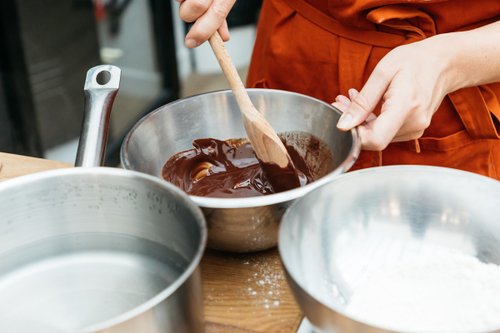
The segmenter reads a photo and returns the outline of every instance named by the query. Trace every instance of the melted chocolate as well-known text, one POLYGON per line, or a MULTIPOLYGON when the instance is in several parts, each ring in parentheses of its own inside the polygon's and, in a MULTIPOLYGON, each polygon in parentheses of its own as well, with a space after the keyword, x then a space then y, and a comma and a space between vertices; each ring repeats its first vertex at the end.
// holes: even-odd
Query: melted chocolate
POLYGON ((194 140, 192 149, 177 153, 170 158, 163 167, 162 174, 163 178, 179 187, 189 194, 198 196, 221 197, 249 197, 276 193, 307 184, 313 180, 311 173, 304 160, 293 147, 285 144, 293 163, 284 169, 272 164, 261 164, 256 157, 251 145, 248 141, 241 139, 232 139, 224 141, 210 138, 194 140))

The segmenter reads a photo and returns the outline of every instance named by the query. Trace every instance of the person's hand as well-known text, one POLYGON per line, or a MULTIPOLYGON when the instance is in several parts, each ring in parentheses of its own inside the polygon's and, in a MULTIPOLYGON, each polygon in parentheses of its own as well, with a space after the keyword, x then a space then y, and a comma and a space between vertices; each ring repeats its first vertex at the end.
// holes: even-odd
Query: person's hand
POLYGON ((424 131, 430 124, 432 117, 446 94, 452 91, 453 87, 447 51, 440 43, 439 38, 430 38, 423 41, 398 47, 389 52, 376 66, 360 93, 354 89, 349 89, 349 98, 341 95, 337 97, 334 105, 344 112, 337 125, 340 130, 348 130, 359 125, 358 129, 362 143, 363 148, 369 150, 383 150, 390 142, 405 141, 421 137, 424 131), (372 112, 381 101, 381 114, 376 117, 372 112))
POLYGON ((234 4, 237 0, 176 0, 180 3, 179 14, 181 19, 189 23, 195 22, 184 39, 186 47, 191 48, 198 46, 207 40, 218 30, 223 40, 225 41, 229 40, 229 32, 226 20, 226 18, 234 4))

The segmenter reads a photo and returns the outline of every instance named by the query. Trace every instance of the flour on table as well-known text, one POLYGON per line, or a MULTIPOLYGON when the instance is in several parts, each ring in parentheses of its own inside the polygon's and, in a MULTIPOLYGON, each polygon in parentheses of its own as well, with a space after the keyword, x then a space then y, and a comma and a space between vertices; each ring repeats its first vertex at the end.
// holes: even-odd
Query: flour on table
POLYGON ((346 309, 348 315, 361 321, 377 326, 399 331, 412 332, 480 332, 500 327, 500 266, 483 263, 476 258, 461 254, 440 253, 433 256, 425 256, 414 261, 401 264, 392 271, 375 273, 354 290, 346 309))
POLYGON ((267 310, 277 308, 281 305, 281 285, 284 284, 284 274, 275 268, 278 267, 278 263, 274 262, 266 262, 265 260, 257 259, 253 259, 244 262, 245 265, 249 265, 254 272, 251 278, 247 278, 248 287, 246 288, 247 294, 251 296, 267 310))

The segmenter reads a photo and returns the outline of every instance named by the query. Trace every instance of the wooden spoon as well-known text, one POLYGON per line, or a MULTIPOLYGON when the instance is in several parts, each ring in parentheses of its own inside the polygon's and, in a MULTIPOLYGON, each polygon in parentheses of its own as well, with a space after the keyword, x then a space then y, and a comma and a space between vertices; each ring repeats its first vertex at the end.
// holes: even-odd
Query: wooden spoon
POLYGON ((244 126, 249 140, 253 148, 258 159, 265 164, 274 164, 283 169, 293 167, 290 157, 283 143, 265 118, 254 106, 232 61, 221 37, 217 31, 210 37, 209 42, 218 61, 226 77, 238 104, 243 117, 244 126))

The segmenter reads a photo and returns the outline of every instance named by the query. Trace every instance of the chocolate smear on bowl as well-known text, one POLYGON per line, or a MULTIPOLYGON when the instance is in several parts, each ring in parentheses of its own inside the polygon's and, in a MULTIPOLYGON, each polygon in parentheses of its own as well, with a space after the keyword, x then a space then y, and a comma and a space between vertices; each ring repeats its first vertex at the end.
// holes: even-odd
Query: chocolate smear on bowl
POLYGON ((229 198, 258 196, 281 192, 307 184, 322 176, 328 172, 328 166, 333 166, 330 150, 315 137, 304 133, 286 133, 280 136, 292 160, 293 165, 290 165, 285 169, 273 164, 260 163, 247 139, 236 139, 220 140, 212 138, 201 138, 193 141, 193 148, 174 154, 165 164, 162 170, 162 177, 191 195, 200 196, 229 198))

